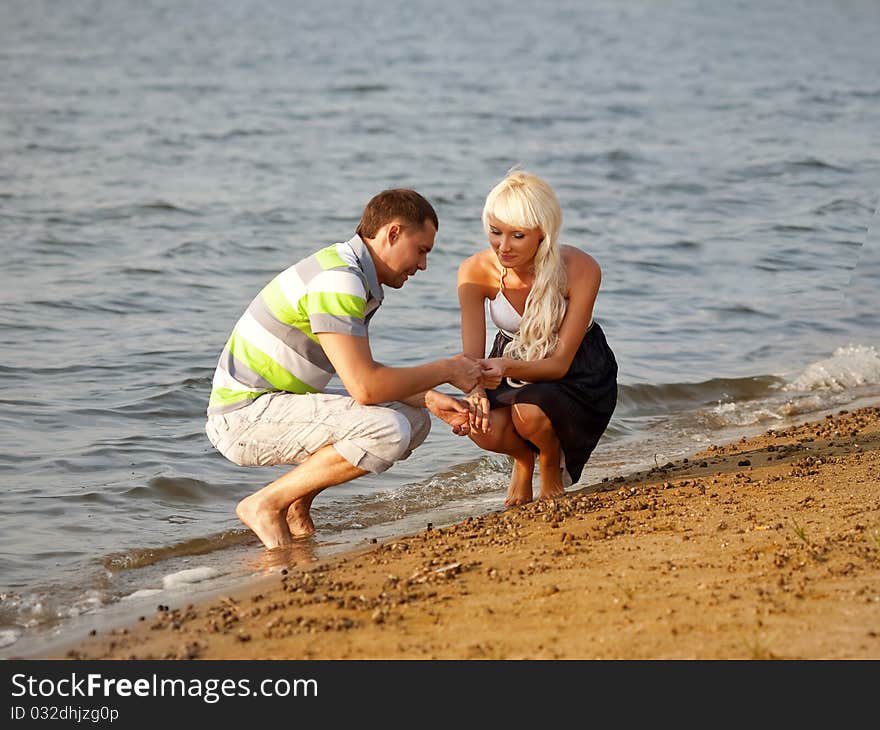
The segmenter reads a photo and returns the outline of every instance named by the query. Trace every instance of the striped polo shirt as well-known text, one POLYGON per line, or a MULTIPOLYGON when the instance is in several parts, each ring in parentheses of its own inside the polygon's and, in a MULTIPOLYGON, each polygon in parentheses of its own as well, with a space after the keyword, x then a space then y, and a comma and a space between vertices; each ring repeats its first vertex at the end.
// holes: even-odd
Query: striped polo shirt
POLYGON ((212 390, 207 411, 208 415, 222 414, 245 406, 264 393, 281 391, 299 394, 322 392, 335 372, 318 340, 316 333, 329 332, 366 337, 369 320, 382 302, 383 292, 369 251, 359 236, 355 235, 349 241, 331 245, 289 267, 270 281, 252 301, 235 326, 221 354, 213 379, 212 390))

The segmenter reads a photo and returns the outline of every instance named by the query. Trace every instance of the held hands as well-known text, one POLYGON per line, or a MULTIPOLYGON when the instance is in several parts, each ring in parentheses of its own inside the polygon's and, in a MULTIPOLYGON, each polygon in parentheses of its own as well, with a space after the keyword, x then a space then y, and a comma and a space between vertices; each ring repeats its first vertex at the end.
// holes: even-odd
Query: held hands
POLYGON ((470 393, 477 388, 493 389, 498 387, 505 374, 505 367, 503 358, 474 359, 464 354, 459 354, 449 360, 452 366, 452 376, 446 381, 465 393, 470 393))
POLYGON ((446 381, 466 394, 477 386, 480 380, 482 370, 479 361, 464 354, 458 354, 450 359, 450 363, 452 368, 452 376, 446 381))
POLYGON ((482 359, 478 361, 481 367, 480 381, 479 385, 485 389, 493 389, 498 387, 505 374, 505 368, 503 358, 492 358, 482 359))

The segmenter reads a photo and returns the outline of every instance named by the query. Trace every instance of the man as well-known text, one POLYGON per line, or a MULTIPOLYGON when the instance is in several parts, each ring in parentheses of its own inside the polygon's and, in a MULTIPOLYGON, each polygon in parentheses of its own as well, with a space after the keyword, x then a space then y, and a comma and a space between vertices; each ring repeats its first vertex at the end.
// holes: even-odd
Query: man
POLYGON ((220 357, 209 402, 206 432, 212 444, 232 462, 245 466, 295 464, 299 466, 238 503, 235 513, 269 549, 290 544, 294 539, 315 533, 309 509, 315 496, 324 489, 370 473, 380 473, 410 454, 426 437, 432 423, 426 409, 451 425, 456 434, 468 433, 469 407, 466 402, 431 389, 446 382, 467 393, 478 384, 481 370, 478 361, 462 355, 413 367, 387 367, 372 359, 367 326, 383 299, 383 285, 398 289, 418 271, 425 270, 438 227, 437 215, 430 203, 414 190, 392 189, 376 194, 365 207, 355 235, 347 242, 333 244, 289 267, 264 287, 238 321, 220 357), (334 372, 338 375, 349 395, 323 393, 334 372))

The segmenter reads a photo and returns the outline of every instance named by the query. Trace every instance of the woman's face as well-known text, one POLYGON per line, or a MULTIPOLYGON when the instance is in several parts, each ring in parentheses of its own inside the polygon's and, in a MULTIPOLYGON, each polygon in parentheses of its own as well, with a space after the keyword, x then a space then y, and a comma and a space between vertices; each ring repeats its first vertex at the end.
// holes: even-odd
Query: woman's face
POLYGON ((489 214, 487 218, 489 225, 488 235, 490 245, 503 268, 524 269, 531 266, 539 246, 543 238, 543 232, 538 228, 519 228, 506 225, 489 214))

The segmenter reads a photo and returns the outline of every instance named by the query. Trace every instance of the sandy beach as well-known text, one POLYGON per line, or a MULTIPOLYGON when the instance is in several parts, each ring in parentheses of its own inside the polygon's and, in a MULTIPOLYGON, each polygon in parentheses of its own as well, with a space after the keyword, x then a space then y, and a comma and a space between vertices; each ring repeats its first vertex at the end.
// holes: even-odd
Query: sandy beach
POLYGON ((824 419, 709 448, 690 457, 570 492, 563 500, 534 503, 378 544, 364 551, 316 563, 302 560, 303 550, 274 551, 265 557, 280 567, 269 577, 249 589, 170 611, 165 605, 132 625, 96 635, 58 656, 80 659, 880 659, 880 406, 839 412, 824 419))

